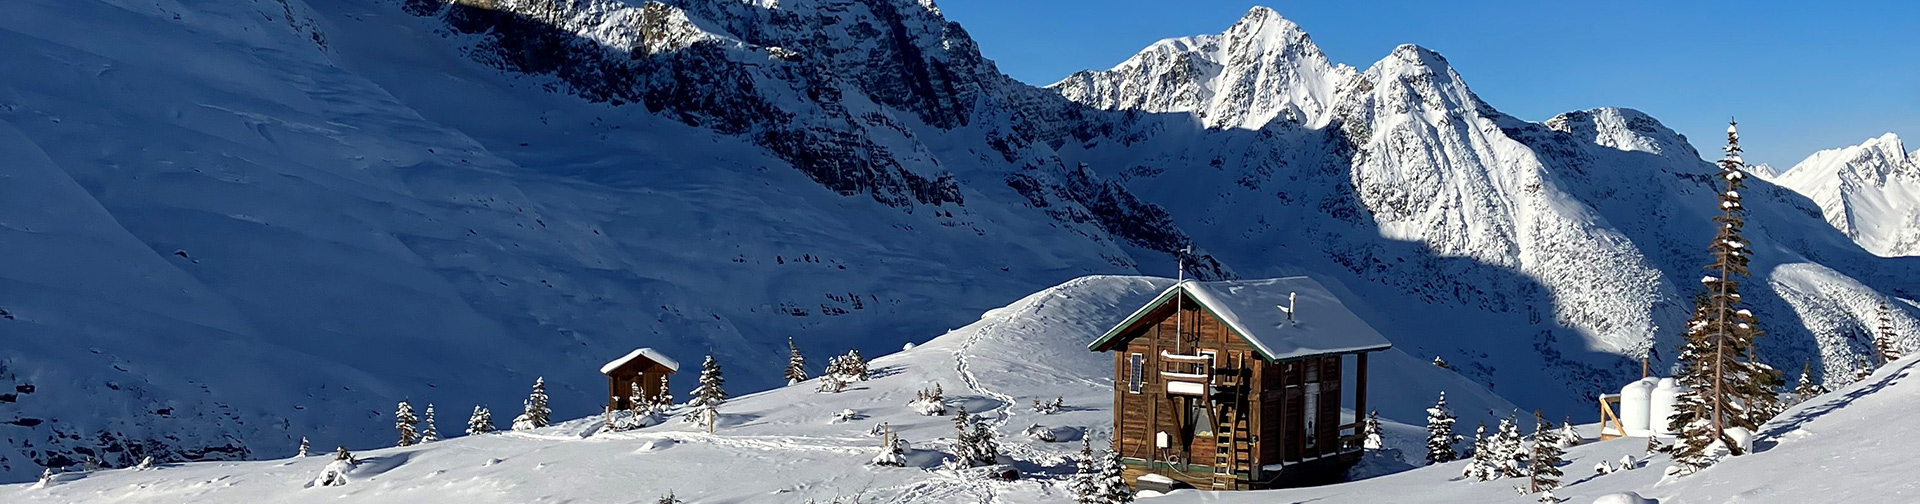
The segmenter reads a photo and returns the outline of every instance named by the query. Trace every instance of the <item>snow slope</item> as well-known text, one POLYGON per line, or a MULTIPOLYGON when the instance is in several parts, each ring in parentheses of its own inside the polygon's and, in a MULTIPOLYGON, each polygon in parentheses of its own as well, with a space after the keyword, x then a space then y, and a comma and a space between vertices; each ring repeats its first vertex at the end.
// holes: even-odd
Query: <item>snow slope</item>
MULTIPOLYGON (((1166 278, 1093 276, 1074 280, 982 314, 979 320, 907 350, 871 360, 873 378, 835 394, 814 392, 814 381, 740 397, 725 404, 716 434, 675 418, 660 426, 620 433, 594 433, 600 419, 590 417, 535 431, 460 437, 412 447, 355 450, 362 462, 342 487, 303 488, 327 463, 328 439, 316 438, 313 457, 262 461, 188 463, 143 470, 128 469, 64 474, 46 489, 24 484, 0 486, 0 495, 9 502, 332 502, 346 497, 357 502, 484 503, 649 501, 670 491, 690 502, 796 502, 859 494, 868 502, 1035 502, 1060 500, 1073 465, 1065 456, 1077 451, 1083 435, 1100 447, 1110 442, 1112 356, 1085 350, 1085 342, 1174 283, 1166 278), (905 407, 917 390, 942 387, 953 413, 962 406, 992 426, 1008 459, 1026 475, 1017 482, 993 482, 934 468, 951 445, 952 416, 921 416, 905 407), (883 422, 913 445, 907 468, 881 468, 863 465, 877 452, 878 438, 868 432, 883 422), (1056 430, 1060 443, 1035 442, 1021 434, 1036 423, 1056 430), (1051 415, 1030 411, 1029 403, 1063 397, 1065 407, 1051 415), (860 415, 852 422, 831 421, 844 408, 860 415)), ((1513 406, 1460 376, 1390 350, 1375 355, 1372 399, 1387 420, 1389 443, 1410 448, 1421 444, 1422 407, 1443 389, 1464 420, 1485 420, 1477 411, 1511 411, 1513 406)))
MULTIPOLYGON (((538 431, 460 437, 413 447, 356 450, 361 461, 343 487, 303 487, 329 462, 326 456, 245 462, 207 462, 61 474, 49 486, 0 485, 7 502, 206 502, 411 502, 415 503, 644 502, 670 492, 692 503, 796 502, 858 496, 861 502, 1055 502, 1067 499, 1064 485, 1080 435, 1102 445, 1110 416, 1110 356, 1087 352, 1079 345, 1134 303, 1145 302, 1171 283, 1170 279, 1087 276, 985 313, 979 321, 902 352, 873 359, 874 378, 838 394, 816 393, 810 383, 740 397, 728 403, 716 434, 677 420, 637 431, 599 434, 592 416, 538 431), (951 404, 981 415, 994 428, 1009 462, 1023 472, 1021 480, 1006 483, 933 467, 951 445, 951 417, 922 417, 904 407, 915 391, 941 383, 951 404), (907 468, 863 466, 877 448, 871 427, 884 421, 912 444, 907 468), (1062 443, 1041 443, 1019 435, 1034 423, 1057 429, 1062 443), (1033 413, 1026 403, 1061 396, 1067 406, 1051 416, 1033 413), (858 413, 856 421, 837 423, 831 419, 844 408, 858 413)), ((1794 407, 1761 429, 1754 454, 1734 458, 1681 480, 1661 481, 1667 458, 1645 456, 1640 438, 1584 443, 1569 450, 1560 497, 1578 503, 1629 490, 1666 504, 1809 502, 1905 502, 1920 491, 1905 478, 1916 469, 1907 445, 1920 437, 1906 422, 1886 422, 1904 415, 1920 396, 1918 355, 1887 366, 1867 379, 1794 407), (1630 455, 1642 460, 1634 470, 1595 477, 1590 467, 1630 455)), ((1141 502, 1518 502, 1514 479, 1485 482, 1459 481, 1462 461, 1334 485, 1311 488, 1223 493, 1182 490, 1141 502)), ((1434 388, 1445 388, 1466 426, 1485 418, 1471 413, 1482 408, 1511 408, 1463 378, 1389 350, 1374 370, 1390 447, 1410 450, 1421 443, 1419 405, 1434 388)))
POLYGON ((1920 256, 1920 152, 1907 152, 1898 136, 1888 133, 1855 146, 1817 152, 1776 177, 1775 181, 1804 195, 1817 204, 1828 223, 1873 253, 1884 256, 1920 256))
MULTIPOLYGON (((818 361, 857 346, 869 355, 973 321, 979 312, 1085 274, 1170 274, 1177 257, 1205 279, 1307 275, 1328 285, 1415 364, 1443 356, 1466 378, 1516 403, 1562 413, 1588 412, 1591 396, 1637 371, 1636 353, 1670 348, 1710 227, 1712 167, 1653 118, 1620 108, 1573 112, 1538 125, 1505 116, 1474 94, 1438 53, 1407 45, 1362 72, 1328 62, 1297 25, 1257 8, 1227 33, 1163 44, 1065 95, 1004 77, 930 1, 314 0, 179 2, 16 0, 0 7, 0 192, 0 248, 0 334, 25 343, 0 346, 0 481, 21 481, 94 455, 118 467, 152 454, 164 460, 263 458, 288 454, 301 436, 365 446, 388 439, 384 417, 402 398, 456 412, 479 403, 508 414, 534 379, 544 375, 561 416, 594 414, 605 391, 594 367, 642 345, 687 362, 713 352, 742 391, 779 385, 787 336, 818 361)), ((1877 300, 1914 300, 1920 264, 1864 252, 1799 194, 1757 182, 1751 191, 1757 278, 1779 287, 1750 292, 1770 336, 1762 355, 1785 368, 1804 359, 1846 364, 1864 352, 1863 328, 1877 300)), ((1914 303, 1895 301, 1897 324, 1913 327, 1914 303)))

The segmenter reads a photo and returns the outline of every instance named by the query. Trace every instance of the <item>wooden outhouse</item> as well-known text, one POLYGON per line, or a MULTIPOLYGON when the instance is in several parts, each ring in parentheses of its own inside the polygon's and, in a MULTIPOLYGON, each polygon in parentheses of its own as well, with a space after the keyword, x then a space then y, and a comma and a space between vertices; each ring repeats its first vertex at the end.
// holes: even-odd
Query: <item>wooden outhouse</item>
POLYGON ((1151 481, 1173 481, 1203 489, 1241 489, 1307 485, 1333 482, 1360 457, 1357 416, 1342 411, 1366 412, 1367 353, 1390 348, 1386 339, 1351 312, 1325 287, 1307 277, 1262 280, 1176 283, 1090 344, 1090 350, 1114 353, 1114 439, 1129 483, 1138 485, 1141 475, 1158 474, 1151 481))
POLYGON ((645 397, 656 397, 667 387, 669 375, 677 371, 679 364, 652 348, 639 348, 620 358, 606 363, 600 371, 609 378, 609 411, 630 409, 633 384, 638 383, 645 397))

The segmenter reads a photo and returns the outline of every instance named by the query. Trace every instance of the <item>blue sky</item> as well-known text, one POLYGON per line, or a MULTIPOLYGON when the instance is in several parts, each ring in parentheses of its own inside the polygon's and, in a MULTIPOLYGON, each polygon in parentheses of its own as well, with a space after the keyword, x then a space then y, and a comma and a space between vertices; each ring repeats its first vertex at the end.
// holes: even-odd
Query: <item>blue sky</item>
POLYGON ((1816 150, 1852 145, 1889 131, 1901 134, 1909 150, 1920 149, 1920 2, 1522 1, 1347 1, 945 0, 938 4, 947 17, 962 24, 1003 72, 1028 83, 1045 85, 1083 68, 1109 68, 1157 39, 1223 31, 1254 5, 1265 5, 1301 25, 1332 60, 1364 69, 1402 43, 1415 43, 1443 53, 1478 95, 1505 113, 1540 122, 1560 112, 1604 106, 1630 107, 1644 111, 1684 134, 1711 159, 1717 158, 1727 116, 1739 116, 1747 160, 1786 168, 1816 150))

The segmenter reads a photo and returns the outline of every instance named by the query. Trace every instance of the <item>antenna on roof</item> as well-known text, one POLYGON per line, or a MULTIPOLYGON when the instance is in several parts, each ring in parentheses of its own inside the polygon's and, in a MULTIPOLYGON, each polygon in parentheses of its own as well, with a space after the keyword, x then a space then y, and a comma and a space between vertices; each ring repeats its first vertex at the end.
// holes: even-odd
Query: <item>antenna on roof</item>
POLYGON ((1178 254, 1176 254, 1177 260, 1177 277, 1179 281, 1184 282, 1184 259, 1191 254, 1191 246, 1190 244, 1180 249, 1178 254))
POLYGON ((1295 318, 1296 298, 1297 292, 1290 292, 1288 305, 1275 307, 1287 314, 1287 321, 1291 324, 1297 324, 1295 318))

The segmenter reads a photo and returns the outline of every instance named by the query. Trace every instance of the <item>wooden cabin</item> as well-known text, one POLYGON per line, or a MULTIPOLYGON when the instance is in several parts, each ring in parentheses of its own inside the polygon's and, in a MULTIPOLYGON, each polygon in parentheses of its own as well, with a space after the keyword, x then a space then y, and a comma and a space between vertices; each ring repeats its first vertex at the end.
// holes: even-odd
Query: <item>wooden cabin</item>
POLYGON ((652 348, 639 348, 620 358, 606 363, 600 371, 609 378, 608 411, 626 410, 632 407, 631 397, 633 384, 638 383, 646 397, 658 396, 667 386, 669 375, 677 371, 679 364, 652 348))
POLYGON ((1277 279, 1211 282, 1183 281, 1173 285, 1089 345, 1090 350, 1114 353, 1114 444, 1125 466, 1124 479, 1138 487, 1146 474, 1150 482, 1175 482, 1197 488, 1229 490, 1334 483, 1361 455, 1357 416, 1343 416, 1342 409, 1366 412, 1367 353, 1390 348, 1387 340, 1348 309, 1322 285, 1305 277, 1277 279))

